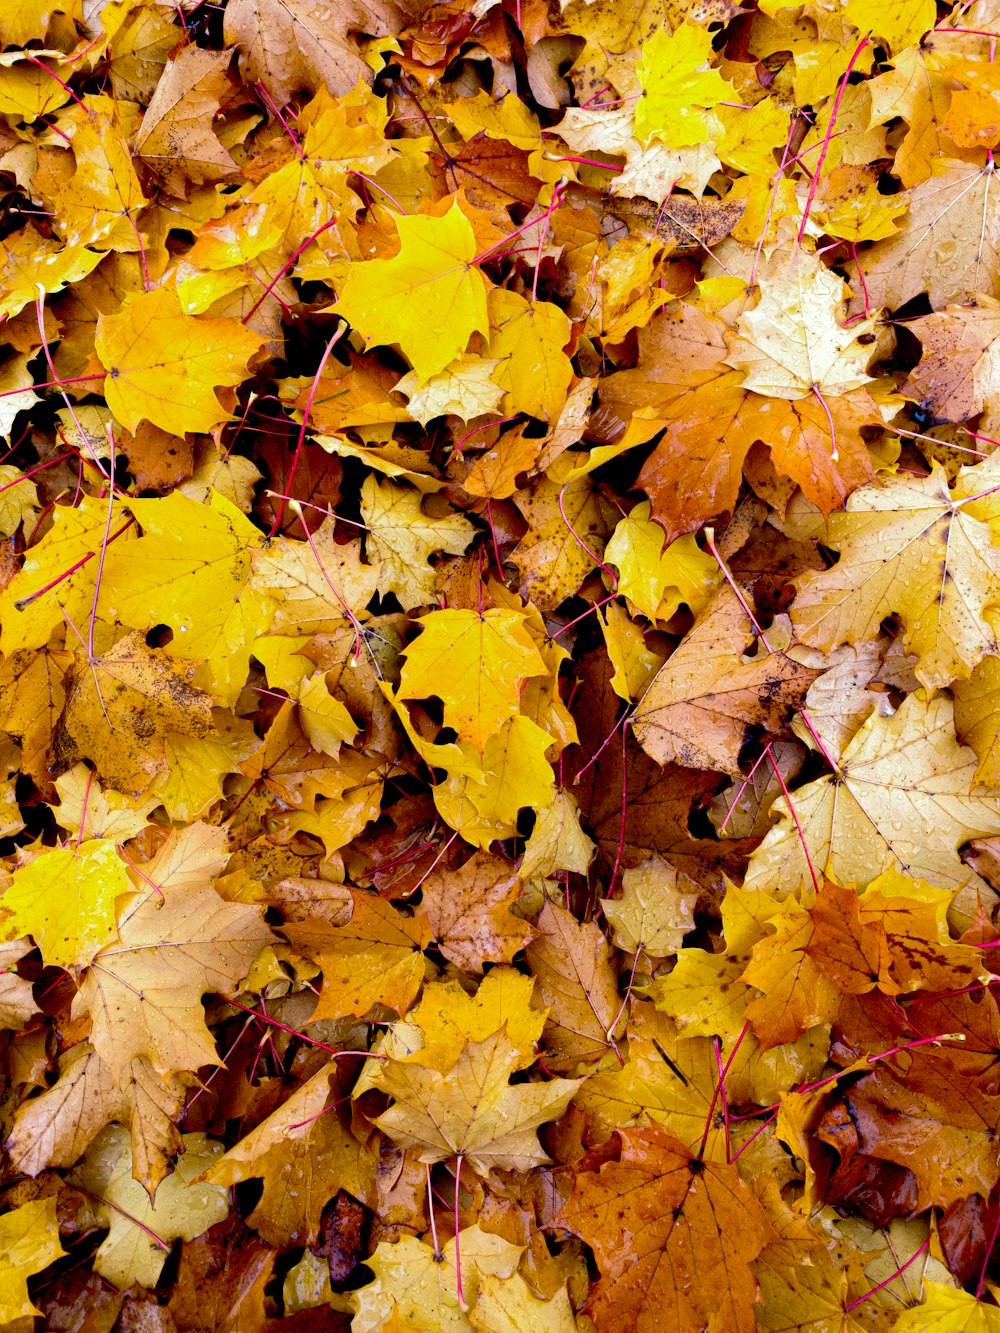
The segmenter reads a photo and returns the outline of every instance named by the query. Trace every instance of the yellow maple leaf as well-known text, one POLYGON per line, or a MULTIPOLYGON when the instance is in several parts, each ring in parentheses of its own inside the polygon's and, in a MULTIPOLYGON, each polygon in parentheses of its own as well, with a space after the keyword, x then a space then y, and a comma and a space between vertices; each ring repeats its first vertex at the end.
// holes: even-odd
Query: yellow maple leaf
POLYGON ((534 876, 553 876, 557 870, 567 870, 582 875, 586 874, 595 851, 595 843, 582 831, 577 803, 569 792, 559 788, 548 805, 537 813, 532 833, 526 844, 519 872, 523 879, 527 880, 534 876))
POLYGON ((488 354, 499 362, 490 378, 505 390, 504 415, 525 412, 546 421, 554 421, 564 405, 573 376, 573 368, 563 349, 570 342, 571 328, 569 319, 559 307, 549 302, 530 302, 516 293, 497 287, 489 295, 489 309, 492 328, 488 354))
POLYGON ((84 967, 117 933, 115 905, 119 896, 135 891, 113 842, 106 838, 94 838, 72 847, 48 849, 14 872, 12 883, 0 900, 0 926, 6 940, 29 934, 36 942, 47 965, 68 968, 84 967))
POLYGON ((183 1151, 172 1173, 158 1186, 155 1205, 132 1173, 132 1155, 127 1129, 111 1124, 96 1138, 73 1176, 97 1201, 99 1224, 109 1229, 94 1260, 94 1269, 122 1290, 137 1283, 154 1288, 168 1256, 167 1243, 182 1237, 189 1241, 227 1217, 230 1206, 229 1190, 220 1186, 195 1179, 223 1153, 223 1146, 200 1133, 183 1135, 183 1151))
POLYGON ((262 533, 228 500, 213 489, 206 504, 201 504, 176 491, 162 498, 129 500, 129 508, 141 527, 144 535, 122 552, 112 548, 106 556, 99 608, 101 614, 136 629, 148 629, 157 624, 168 625, 175 636, 166 649, 167 655, 205 661, 196 679, 223 704, 232 707, 247 678, 251 644, 267 629, 275 603, 251 582, 253 550, 262 546, 262 533))
POLYGON ((847 0, 844 13, 863 35, 871 34, 883 39, 891 52, 896 53, 919 42, 926 32, 934 27, 936 20, 936 8, 933 0, 889 0, 874 6, 869 0, 847 0))
POLYGON ((379 575, 378 565, 362 563, 360 546, 356 543, 340 545, 335 538, 336 521, 328 519, 311 534, 311 541, 298 541, 281 537, 253 550, 254 573, 252 586, 262 595, 273 597, 277 604, 271 628, 271 635, 307 635, 333 632, 346 621, 367 620, 366 606, 376 591, 379 575))
POLYGON ((373 1084, 394 1098, 394 1105, 375 1122, 393 1141, 416 1152, 418 1159, 431 1164, 460 1156, 485 1176, 493 1169, 524 1170, 549 1160, 539 1146, 535 1130, 543 1123, 558 1118, 565 1110, 582 1080, 555 1078, 542 1083, 509 1085, 510 1076, 523 1066, 523 1058, 504 1028, 481 1040, 466 1043, 449 1071, 388 1059, 373 1076, 373 1084))
POLYGON ((470 1333, 472 1327, 466 1314, 468 1303, 476 1300, 484 1276, 512 1278, 524 1248, 499 1235, 482 1231, 477 1223, 444 1240, 440 1252, 417 1236, 403 1235, 394 1242, 381 1240, 367 1265, 375 1275, 373 1281, 349 1294, 355 1312, 351 1326, 354 1333, 470 1333), (460 1255, 463 1295, 461 1303, 456 1286, 460 1255))
POLYGON ((835 646, 876 638, 883 618, 898 613, 903 623, 902 644, 917 656, 916 677, 928 688, 947 685, 957 678, 968 678, 976 664, 998 646, 987 613, 997 602, 1000 553, 994 539, 995 516, 976 505, 976 493, 991 486, 994 477, 989 462, 965 470, 954 492, 938 463, 927 477, 904 474, 856 490, 844 510, 831 516, 829 543, 840 552, 839 562, 831 569, 803 575, 791 616, 800 641, 828 652, 835 646))
POLYGON ((134 219, 147 202, 133 164, 118 103, 107 95, 88 95, 83 102, 72 107, 63 119, 71 140, 76 167, 75 174, 53 200, 69 243, 129 252, 139 251, 143 245, 134 219))
POLYGON ((644 500, 618 523, 605 549, 604 558, 619 569, 618 591, 649 619, 668 620, 683 602, 696 614, 703 610, 722 576, 715 560, 697 546, 694 536, 686 535, 676 539, 664 549, 664 533, 662 527, 650 519, 651 504, 644 500))
POLYGON ((468 842, 485 848, 496 839, 514 835, 519 811, 526 806, 541 811, 554 799, 556 779, 546 754, 552 744, 552 737, 528 717, 519 714, 506 722, 500 731, 485 741, 481 761, 473 744, 431 747, 437 751, 448 749, 458 750, 461 756, 461 769, 452 765, 448 778, 433 788, 434 804, 442 818, 468 842))
POLYGON ((655 957, 664 957, 674 953, 680 948, 684 934, 693 929, 697 893, 685 893, 678 882, 677 873, 669 863, 656 855, 623 872, 622 893, 618 899, 601 899, 601 907, 613 929, 616 946, 630 952, 640 949, 655 957))
POLYGON ((247 362, 260 348, 264 340, 234 319, 217 319, 184 314, 177 293, 163 287, 128 297, 119 310, 98 317, 95 350, 107 373, 104 392, 110 409, 120 424, 133 433, 144 419, 175 435, 183 436, 187 431, 208 432, 231 417, 214 392, 216 388, 238 386, 247 376, 247 362))
POLYGON ((423 383, 415 371, 410 372, 396 383, 395 391, 408 394, 408 414, 426 427, 433 418, 444 415, 456 415, 466 422, 480 416, 497 412, 505 392, 491 377, 499 363, 495 358, 465 354, 452 361, 446 368, 423 383))
POLYGON ((712 136, 712 126, 706 113, 724 100, 738 101, 735 90, 718 71, 709 67, 712 56, 712 34, 685 19, 672 34, 662 27, 646 42, 635 73, 643 90, 635 109, 635 135, 644 145, 657 138, 675 149, 706 143, 712 136))
POLYGON ((940 1282, 925 1281, 922 1285, 923 1299, 919 1305, 902 1311, 893 1326, 894 1333, 1000 1333, 1000 1312, 997 1307, 980 1301, 977 1296, 940 1282))
POLYGON ((641 698, 663 661, 663 657, 649 649, 641 627, 630 619, 626 609, 617 603, 611 603, 604 614, 597 612, 609 659, 615 671, 610 684, 619 697, 631 701, 641 698))
POLYGON ((250 1178, 263 1178, 263 1193, 246 1222, 271 1246, 316 1245, 322 1212, 332 1196, 342 1189, 365 1203, 372 1197, 378 1158, 370 1145, 364 1145, 349 1131, 349 1115, 335 1111, 340 1101, 330 1104, 331 1095, 339 1091, 335 1064, 331 1061, 295 1090, 279 1107, 262 1121, 203 1174, 214 1185, 229 1186, 250 1178))
POLYGON ((192 1075, 179 1075, 163 1079, 142 1056, 131 1061, 118 1077, 85 1040, 69 1048, 58 1060, 58 1079, 51 1087, 19 1106, 7 1145, 9 1155, 23 1173, 34 1176, 54 1166, 71 1167, 105 1125, 112 1121, 130 1126, 134 1174, 152 1198, 183 1143, 175 1121, 180 1116, 188 1088, 197 1082, 192 1075))
POLYGON ((190 662, 168 658, 159 650, 148 648, 142 635, 131 631, 106 651, 90 660, 78 653, 60 729, 60 744, 67 759, 91 759, 105 783, 132 795, 140 795, 154 776, 166 767, 164 748, 166 733, 173 732, 204 738, 213 730, 210 697, 190 685, 194 669, 190 662))
POLYGON ((794 400, 818 392, 841 396, 870 383, 866 368, 871 352, 858 339, 871 333, 877 323, 875 316, 843 327, 836 316, 842 314, 846 288, 843 280, 824 267, 819 261, 798 251, 772 260, 772 278, 761 280, 761 298, 756 308, 743 314, 738 323, 739 336, 731 340, 727 364, 745 371, 744 388, 765 396, 794 400))
POLYGON ((7 1325, 23 1322, 43 1313, 33 1305, 28 1292, 27 1279, 40 1272, 65 1253, 59 1239, 56 1195, 32 1200, 0 1217, 0 1324, 7 1325))
POLYGON ((427 559, 434 552, 455 555, 463 554, 476 534, 476 529, 463 515, 452 513, 432 518, 423 512, 420 491, 401 488, 388 480, 381 482, 370 474, 362 486, 361 513, 367 528, 366 544, 370 561, 378 560, 378 587, 380 594, 394 592, 405 610, 434 601, 436 574, 427 559))
POLYGON ((75 1002, 76 1013, 93 1015, 92 1044, 117 1077, 132 1058, 146 1056, 160 1076, 222 1062, 205 1020, 201 996, 210 990, 231 995, 262 947, 273 939, 259 908, 225 902, 209 882, 221 869, 217 831, 195 824, 170 836, 156 857, 142 865, 143 891, 119 904, 117 939, 95 955, 75 1002))
POLYGON ((341 743, 350 744, 358 734, 359 729, 344 703, 330 693, 324 673, 318 673, 301 682, 297 691, 300 723, 305 734, 315 749, 336 758, 339 754, 341 743))
MULTIPOLYGON (((51 528, 27 553, 24 564, 0 595, 0 645, 5 654, 45 646, 55 626, 70 622, 82 631, 91 612, 100 554, 107 529, 108 503, 85 495, 77 508, 60 505, 53 510, 51 528)), ((131 542, 135 534, 117 503, 111 511, 111 530, 119 541, 131 542)))
POLYGON ((444 704, 444 722, 482 753, 487 740, 518 712, 520 686, 528 676, 548 676, 548 669, 525 626, 527 612, 491 608, 482 612, 448 607, 418 618, 423 632, 405 649, 406 661, 400 677, 399 698, 414 700, 438 696, 444 704))
POLYGON ((443 217, 402 216, 397 219, 400 249, 395 257, 350 263, 335 309, 365 337, 368 343, 398 344, 422 381, 436 375, 466 350, 472 333, 488 334, 485 278, 473 264, 477 250, 474 229, 456 201, 443 217))
POLYGON ((743 1026, 750 989, 738 981, 750 959, 753 947, 767 934, 767 919, 775 910, 774 901, 765 893, 752 892, 727 883, 722 909, 722 925, 725 947, 719 952, 692 947, 680 950, 673 970, 667 975, 657 976, 648 992, 657 1008, 674 1018, 686 1037, 720 1036, 728 1046, 735 1042, 743 1026))
MULTIPOLYGON (((520 1051, 521 1068, 526 1068, 534 1062, 534 1047, 543 1029, 546 1011, 530 1007, 535 980, 508 966, 497 966, 485 976, 474 994, 467 993, 457 981, 426 983, 419 1003, 406 1018, 388 1027, 380 1051, 395 1060, 415 1063, 444 1072, 450 1070, 467 1042, 483 1042, 487 1037, 503 1030, 520 1051)), ((370 1067, 363 1071, 355 1090, 357 1097, 372 1086, 380 1062, 372 1061, 370 1067)))
POLYGON ((894 716, 886 718, 873 713, 837 758, 837 777, 824 776, 795 791, 796 817, 793 821, 783 797, 773 807, 780 818, 751 857, 745 884, 748 889, 765 889, 782 896, 812 882, 804 848, 818 871, 826 869, 841 882, 865 886, 883 871, 894 867, 938 886, 959 889, 954 919, 968 921, 983 882, 958 858, 957 847, 970 838, 1000 834, 1000 815, 995 798, 975 786, 976 755, 955 740, 953 701, 939 693, 928 703, 919 692, 907 696, 894 716))

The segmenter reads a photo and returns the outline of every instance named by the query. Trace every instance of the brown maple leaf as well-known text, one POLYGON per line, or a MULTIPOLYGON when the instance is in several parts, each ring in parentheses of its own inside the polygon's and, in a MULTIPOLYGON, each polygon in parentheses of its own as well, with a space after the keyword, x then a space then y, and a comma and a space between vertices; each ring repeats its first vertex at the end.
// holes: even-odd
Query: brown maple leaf
POLYGON ((577 1171, 571 1196, 555 1220, 592 1246, 601 1274, 587 1307, 599 1328, 630 1333, 683 1333, 709 1324, 710 1319, 733 1333, 754 1333, 757 1284, 748 1266, 773 1238, 761 1206, 733 1166, 702 1161, 661 1128, 618 1130, 619 1153, 595 1170, 577 1171))

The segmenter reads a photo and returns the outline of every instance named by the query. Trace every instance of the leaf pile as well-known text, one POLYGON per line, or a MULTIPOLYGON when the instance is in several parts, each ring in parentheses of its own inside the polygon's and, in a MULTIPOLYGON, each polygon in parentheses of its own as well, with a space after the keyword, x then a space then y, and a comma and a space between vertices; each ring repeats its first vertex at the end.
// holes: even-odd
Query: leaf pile
POLYGON ((1000 1329, 1000 939, 1000 185, 1000 9, 994 2, 664 3, 372 0, 27 0, 0 5, 0 558, 0 1325, 11 1328, 392 1333, 647 1333, 1000 1329))

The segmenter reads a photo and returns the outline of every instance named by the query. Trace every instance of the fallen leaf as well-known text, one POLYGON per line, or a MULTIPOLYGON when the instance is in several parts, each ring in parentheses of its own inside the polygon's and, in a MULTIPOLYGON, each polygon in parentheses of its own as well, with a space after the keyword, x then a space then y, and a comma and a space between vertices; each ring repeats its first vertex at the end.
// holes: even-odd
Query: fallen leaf
POLYGON ((106 838, 94 838, 70 847, 48 849, 15 871, 11 883, 0 900, 0 915, 7 939, 32 935, 47 964, 70 969, 87 967, 96 953, 116 937, 116 902, 121 896, 133 894, 134 887, 113 842, 106 838))
POLYGON ((312 1021, 354 1015, 361 1017, 377 1004, 388 1004, 403 1016, 416 997, 424 976, 424 960, 421 951, 432 939, 432 927, 424 916, 406 917, 377 896, 354 891, 350 896, 352 905, 350 918, 333 926, 307 922, 286 927, 285 933, 293 945, 313 958, 324 974, 323 988, 312 1021))
POLYGON ((517 873, 503 861, 480 852, 475 854, 456 871, 435 869, 424 879, 418 916, 426 920, 431 937, 446 958, 457 966, 474 973, 482 971, 484 962, 510 962, 515 954, 534 938, 535 932, 529 924, 509 910, 521 895, 522 883, 517 873))
POLYGON ((799 708, 816 674, 779 652, 763 652, 746 662, 746 651, 752 631, 743 605, 727 585, 723 587, 681 644, 659 670, 638 704, 631 727, 640 745, 661 765, 674 761, 690 768, 717 769, 738 778, 740 756, 746 742, 757 737, 777 737, 789 726, 793 712, 799 708))
POLYGON ((473 228, 456 201, 443 217, 403 216, 398 221, 400 248, 396 257, 355 262, 349 266, 336 310, 362 333, 369 343, 397 343, 423 381, 438 373, 466 349, 473 332, 487 334, 486 283, 478 269, 472 266, 477 253, 473 228), (426 331, 429 325, 436 330, 436 337, 428 339, 426 331))
POLYGON ((183 436, 186 431, 210 431, 230 417, 215 393, 216 388, 238 384, 245 378, 247 361, 259 350, 263 340, 232 319, 208 319, 184 313, 177 295, 165 287, 134 296, 115 314, 99 316, 94 348, 106 372, 107 404, 123 428, 134 432, 143 419, 172 434, 183 436))
POLYGON ((43 1270, 66 1253, 60 1243, 55 1196, 28 1202, 6 1213, 0 1221, 0 1317, 8 1325, 41 1313, 32 1302, 28 1292, 27 1279, 43 1270))
POLYGON ((216 1185, 196 1183, 196 1176, 221 1154, 222 1146, 200 1134, 185 1134, 183 1151, 172 1174, 159 1185, 155 1206, 133 1177, 127 1131, 118 1126, 108 1126, 93 1143, 78 1167, 74 1178, 95 1198, 97 1224, 110 1228, 95 1257, 95 1270, 121 1290, 136 1284, 149 1288, 155 1286, 168 1256, 170 1242, 180 1238, 191 1240, 228 1216, 229 1192, 216 1185))
POLYGON ((678 952, 684 936, 694 927, 694 910, 698 894, 684 893, 678 884, 676 871, 660 857, 653 856, 636 867, 625 870, 622 877, 622 893, 619 899, 601 899, 602 909, 613 930, 615 945, 627 952, 644 951, 653 957, 666 957, 678 952))
POLYGON ((602 1276, 588 1305, 599 1328, 612 1318, 622 1330, 682 1330, 724 1318, 727 1329, 755 1331, 757 1286, 748 1266, 770 1241, 770 1229, 760 1206, 731 1165, 703 1162, 675 1139, 657 1128, 619 1131, 620 1154, 595 1172, 579 1172, 574 1181, 573 1192, 558 1220, 593 1247, 602 1276))

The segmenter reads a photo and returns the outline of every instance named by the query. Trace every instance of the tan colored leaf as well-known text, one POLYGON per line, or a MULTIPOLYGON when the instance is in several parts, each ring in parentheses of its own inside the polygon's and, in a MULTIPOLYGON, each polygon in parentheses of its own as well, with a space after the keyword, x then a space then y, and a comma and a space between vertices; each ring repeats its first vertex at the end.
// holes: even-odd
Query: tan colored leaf
POLYGON ((469 972, 480 973, 487 962, 510 962, 514 955, 535 937, 536 932, 523 918, 512 915, 509 909, 521 895, 522 882, 517 871, 499 858, 479 851, 456 871, 434 870, 423 882, 421 903, 416 914, 426 920, 432 938, 449 961, 469 972))
POLYGON ((694 908, 698 897, 697 893, 685 893, 679 885, 676 871, 660 857, 653 856, 636 867, 625 870, 622 877, 622 893, 618 899, 601 899, 601 905, 605 916, 612 927, 616 946, 629 953, 642 949, 653 957, 665 957, 678 952, 685 934, 694 926, 694 908))
POLYGON ((746 739, 757 735, 772 736, 784 731, 817 673, 795 662, 783 653, 764 651, 749 661, 744 660, 753 632, 745 610, 728 585, 724 585, 689 634, 656 675, 637 707, 632 727, 639 744, 661 765, 674 761, 690 768, 717 769, 739 777, 739 758, 746 739))
POLYGON ((558 1071, 571 1071, 579 1065, 594 1063, 612 1048, 615 1040, 624 1031, 624 1012, 606 939, 596 923, 581 924, 564 908, 548 900, 537 921, 542 936, 527 946, 527 957, 538 983, 540 994, 549 1011, 545 1029, 546 1063, 558 1071))

